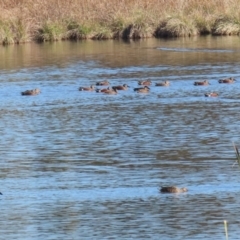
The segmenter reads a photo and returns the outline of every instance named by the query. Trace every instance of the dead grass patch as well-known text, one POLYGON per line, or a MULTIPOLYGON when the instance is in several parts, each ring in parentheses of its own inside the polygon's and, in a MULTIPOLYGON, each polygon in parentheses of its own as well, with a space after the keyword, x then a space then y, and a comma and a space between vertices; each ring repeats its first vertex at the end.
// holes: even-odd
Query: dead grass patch
POLYGON ((223 16, 216 18, 214 25, 213 23, 212 32, 212 34, 215 35, 239 35, 240 31, 240 20, 233 17, 223 16))
POLYGON ((170 17, 165 20, 162 21, 158 27, 155 32, 155 36, 158 37, 183 37, 194 36, 199 34, 199 31, 193 22, 185 18, 174 17, 170 17))

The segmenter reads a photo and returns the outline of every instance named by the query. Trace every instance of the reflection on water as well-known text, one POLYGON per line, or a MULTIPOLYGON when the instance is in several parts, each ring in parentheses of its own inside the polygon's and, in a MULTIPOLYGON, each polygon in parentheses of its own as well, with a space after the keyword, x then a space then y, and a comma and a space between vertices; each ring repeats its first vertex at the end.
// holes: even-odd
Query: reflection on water
POLYGON ((239 68, 237 60, 240 56, 237 37, 213 38, 163 40, 150 39, 137 42, 99 41, 64 42, 49 44, 30 44, 0 48, 0 94, 1 160, 0 191, 4 194, 0 196, 1 210, 1 234, 4 239, 165 239, 203 239, 224 238, 223 219, 229 222, 229 239, 237 239, 239 222, 238 217, 240 171, 234 163, 234 153, 231 141, 239 143, 239 130, 240 90, 238 81, 234 84, 219 84, 217 79, 229 77, 239 78, 239 68), (93 92, 78 92, 79 86, 87 86, 106 79, 115 85, 127 83, 130 87, 128 91, 120 91, 115 97, 93 92), (163 185, 175 185, 188 187, 189 192, 177 195, 159 194, 159 188, 163 185), (133 91, 139 81, 146 78, 151 79, 153 83, 149 94, 139 94, 133 91), (32 97, 20 95, 21 90, 41 88, 42 94, 32 97), (193 86, 194 81, 209 79, 211 86, 193 86), (167 80, 171 82, 170 87, 154 87, 155 83, 167 80), (203 93, 215 91, 221 95, 217 98, 206 98, 203 93))

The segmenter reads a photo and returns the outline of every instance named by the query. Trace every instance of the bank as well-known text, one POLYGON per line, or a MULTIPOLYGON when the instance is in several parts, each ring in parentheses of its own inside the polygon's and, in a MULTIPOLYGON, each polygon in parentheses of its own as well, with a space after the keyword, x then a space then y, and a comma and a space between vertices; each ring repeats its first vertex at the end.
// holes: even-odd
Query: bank
POLYGON ((124 0, 114 1, 103 1, 87 0, 83 1, 73 0, 67 4, 62 0, 45 0, 37 2, 30 0, 21 1, 13 0, 0 2, 0 44, 6 45, 22 43, 34 41, 38 42, 68 40, 74 40, 91 39, 95 40, 112 39, 134 39, 149 38, 153 37, 158 38, 187 37, 210 34, 213 35, 240 35, 240 7, 239 0, 204 0, 200 1, 194 0, 155 0, 149 1, 145 0, 131 1, 124 0))

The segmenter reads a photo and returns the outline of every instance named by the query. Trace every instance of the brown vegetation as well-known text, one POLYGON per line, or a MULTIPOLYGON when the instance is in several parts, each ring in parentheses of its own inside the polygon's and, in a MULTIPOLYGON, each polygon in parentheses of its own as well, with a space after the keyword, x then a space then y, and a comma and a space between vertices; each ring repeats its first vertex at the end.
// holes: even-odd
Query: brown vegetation
POLYGON ((90 39, 129 38, 133 39, 151 37, 170 37, 191 36, 201 34, 230 35, 240 33, 240 4, 239 0, 140 0, 103 0, 99 1, 95 0, 43 0, 39 1, 31 0, 0 0, 0 43, 4 44, 25 42, 34 40, 37 41, 45 41, 90 39))

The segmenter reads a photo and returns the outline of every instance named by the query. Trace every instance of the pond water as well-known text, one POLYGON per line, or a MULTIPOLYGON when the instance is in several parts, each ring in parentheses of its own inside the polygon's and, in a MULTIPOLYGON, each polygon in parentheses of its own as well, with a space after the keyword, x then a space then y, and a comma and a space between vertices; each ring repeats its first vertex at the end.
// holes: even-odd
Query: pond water
POLYGON ((232 142, 240 143, 240 79, 239 62, 240 58, 239 37, 199 37, 166 40, 152 39, 137 41, 88 41, 14 45, 0 48, 0 127, 2 136, 0 140, 1 162, 0 187, 0 208, 1 212, 0 229, 2 239, 184 239, 225 239, 223 220, 228 220, 228 231, 229 239, 239 239, 240 171, 236 162, 232 142), (108 80, 112 86, 126 83, 130 88, 126 91, 119 91, 117 95, 107 95, 102 93, 78 91, 78 87, 94 85, 101 80, 108 80), (189 192, 181 194, 163 194, 159 192, 160 186, 174 185, 188 188, 189 192), (136 93, 132 90, 138 86, 138 80, 150 79, 152 83, 149 94, 136 93), (36 96, 21 96, 22 90, 40 88, 42 92, 36 96), (233 84, 219 84, 217 80, 233 76, 237 81, 233 84), (170 80, 170 87, 156 87, 155 82, 170 80), (210 86, 194 86, 194 81, 201 81, 209 79, 210 86), (218 98, 208 98, 203 95, 214 90, 220 94, 218 98))

